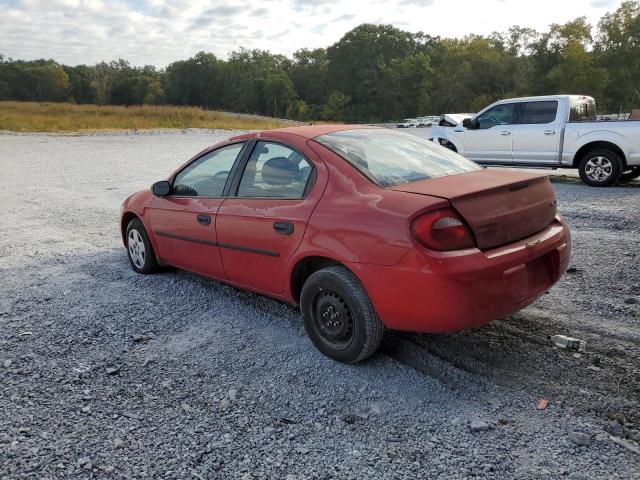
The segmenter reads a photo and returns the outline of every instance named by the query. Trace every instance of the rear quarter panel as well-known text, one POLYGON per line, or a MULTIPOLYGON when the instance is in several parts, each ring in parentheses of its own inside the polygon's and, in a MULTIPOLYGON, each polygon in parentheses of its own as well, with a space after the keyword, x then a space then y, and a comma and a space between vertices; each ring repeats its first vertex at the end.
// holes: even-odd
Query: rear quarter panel
POLYGON ((640 121, 617 121, 615 122, 573 122, 567 123, 565 128, 562 161, 562 165, 572 165, 576 154, 582 147, 590 143, 603 141, 612 143, 618 146, 624 154, 628 165, 640 165, 640 121))
POLYGON ((342 262, 359 262, 383 265, 395 265, 416 243, 410 231, 410 223, 418 213, 448 205, 447 201, 439 198, 414 195, 381 188, 373 184, 343 159, 321 144, 311 140, 308 145, 325 160, 329 178, 326 188, 309 221, 303 241, 293 261, 306 256, 317 255, 326 256, 342 262))

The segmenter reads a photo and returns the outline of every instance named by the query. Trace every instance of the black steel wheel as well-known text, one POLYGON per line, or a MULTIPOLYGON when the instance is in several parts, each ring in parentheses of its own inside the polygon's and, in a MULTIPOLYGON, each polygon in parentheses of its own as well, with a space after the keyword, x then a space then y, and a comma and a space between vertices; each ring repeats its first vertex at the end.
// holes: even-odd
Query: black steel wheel
POLYGON ((317 293, 313 298, 312 315, 317 330, 327 342, 331 342, 336 348, 346 348, 351 341, 354 333, 354 325, 353 316, 345 299, 338 293, 334 291, 319 289, 317 293))
POLYGON ((333 359, 346 363, 354 363, 364 360, 373 354, 381 343, 385 328, 378 318, 371 302, 358 278, 346 268, 341 266, 335 266, 322 269, 314 273, 306 280, 301 293, 300 305, 308 335, 316 347, 324 354, 333 359))

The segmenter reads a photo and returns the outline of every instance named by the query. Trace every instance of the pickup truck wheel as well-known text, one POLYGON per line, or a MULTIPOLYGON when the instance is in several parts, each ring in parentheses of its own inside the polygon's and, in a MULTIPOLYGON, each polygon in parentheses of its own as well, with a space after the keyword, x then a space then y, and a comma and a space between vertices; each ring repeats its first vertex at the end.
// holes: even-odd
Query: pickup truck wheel
POLYGON ((613 184, 619 180, 622 173, 623 163, 617 154, 610 150, 604 149, 588 151, 579 162, 579 175, 583 182, 591 186, 607 186, 613 184))
POLYGON ((377 350, 383 338, 384 327, 378 317, 370 300, 358 278, 345 267, 336 266, 322 269, 312 274, 305 283, 301 292, 300 303, 306 330, 310 338, 318 350, 330 358, 345 363, 356 363, 369 357, 377 350))
POLYGON ((623 182, 630 181, 639 177, 640 177, 640 166, 635 166, 627 169, 623 171, 620 177, 620 181, 623 182))

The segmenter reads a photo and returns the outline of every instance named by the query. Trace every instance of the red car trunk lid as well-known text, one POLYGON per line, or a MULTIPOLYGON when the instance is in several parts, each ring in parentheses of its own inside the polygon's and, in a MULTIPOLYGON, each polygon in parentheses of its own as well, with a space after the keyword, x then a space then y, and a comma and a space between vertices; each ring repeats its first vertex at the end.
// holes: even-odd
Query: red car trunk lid
POLYGON ((487 249, 511 243, 532 235, 544 229, 553 222, 556 214, 556 200, 554 191, 546 175, 517 171, 512 171, 483 169, 474 172, 431 179, 395 186, 394 190, 439 197, 448 199, 454 207, 464 218, 473 232, 479 249, 487 249))

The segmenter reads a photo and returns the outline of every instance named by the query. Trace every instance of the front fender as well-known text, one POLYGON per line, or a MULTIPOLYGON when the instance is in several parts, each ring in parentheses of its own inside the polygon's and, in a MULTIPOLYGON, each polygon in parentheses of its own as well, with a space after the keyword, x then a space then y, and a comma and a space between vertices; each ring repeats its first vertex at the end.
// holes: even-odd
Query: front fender
POLYGON ((124 200, 121 206, 120 213, 120 221, 119 221, 121 233, 123 234, 123 241, 125 241, 124 237, 125 221, 132 214, 139 218, 142 222, 149 235, 152 245, 155 250, 155 243, 148 221, 146 213, 149 203, 153 196, 150 190, 149 189, 136 192, 124 200))
POLYGON ((430 138, 440 144, 441 144, 440 140, 445 140, 454 145, 454 146, 459 154, 463 151, 463 144, 460 139, 456 137, 454 127, 449 127, 437 126, 432 128, 430 134, 430 138))

